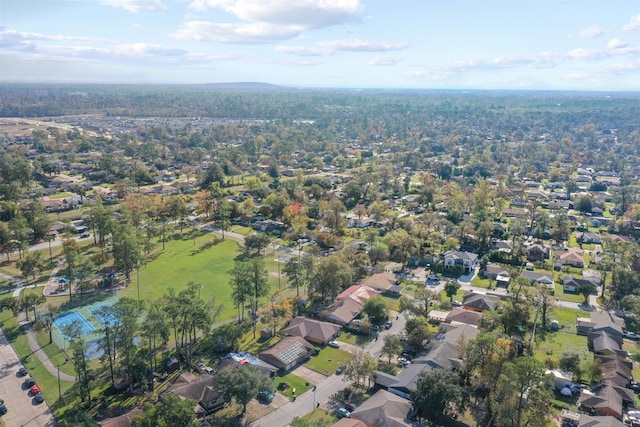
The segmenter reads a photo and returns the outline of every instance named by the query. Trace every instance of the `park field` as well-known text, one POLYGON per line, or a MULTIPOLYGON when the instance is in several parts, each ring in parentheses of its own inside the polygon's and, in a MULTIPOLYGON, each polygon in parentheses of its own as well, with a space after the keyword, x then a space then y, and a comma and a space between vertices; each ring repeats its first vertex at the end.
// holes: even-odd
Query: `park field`
MULTIPOLYGON (((186 288, 188 282, 194 282, 202 285, 201 292, 201 298, 206 301, 215 300, 215 304, 222 304, 223 308, 216 322, 233 318, 236 314, 235 307, 231 297, 231 289, 228 283, 229 279, 228 273, 233 267, 235 258, 240 254, 238 243, 230 240, 223 241, 215 240, 215 236, 211 234, 204 234, 195 238, 168 241, 164 251, 159 252, 144 266, 139 270, 139 287, 140 299, 148 301, 157 300, 167 293, 171 287, 178 292, 186 288)), ((138 299, 138 282, 137 271, 131 273, 131 283, 122 291, 122 295, 138 299)))

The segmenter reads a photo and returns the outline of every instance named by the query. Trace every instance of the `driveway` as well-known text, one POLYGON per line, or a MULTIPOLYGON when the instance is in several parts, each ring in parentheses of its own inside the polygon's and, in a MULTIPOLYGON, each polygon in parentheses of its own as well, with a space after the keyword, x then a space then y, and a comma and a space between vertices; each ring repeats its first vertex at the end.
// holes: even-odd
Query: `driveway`
POLYGON ((55 420, 46 402, 38 404, 34 401, 28 390, 23 389, 23 378, 17 377, 17 371, 22 365, 17 354, 6 338, 3 331, 0 329, 0 396, 5 402, 8 412, 1 418, 6 426, 12 426, 47 427, 55 425, 55 420))
POLYGON ((306 367, 301 365, 295 369, 290 373, 304 379, 312 384, 318 384, 325 380, 325 376, 321 374, 306 367))

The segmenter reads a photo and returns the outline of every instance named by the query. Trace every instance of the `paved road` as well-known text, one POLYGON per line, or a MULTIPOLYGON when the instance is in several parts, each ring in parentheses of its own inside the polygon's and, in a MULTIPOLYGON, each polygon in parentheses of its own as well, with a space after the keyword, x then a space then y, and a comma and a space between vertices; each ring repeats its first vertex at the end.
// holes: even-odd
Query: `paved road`
POLYGON ((0 398, 4 399, 8 412, 2 418, 6 426, 15 427, 19 426, 24 427, 47 427, 55 425, 55 420, 46 402, 38 404, 34 401, 29 391, 23 388, 23 379, 17 376, 17 371, 22 365, 17 354, 6 338, 2 330, 0 330, 0 398))
POLYGON ((337 391, 345 387, 347 383, 343 381, 343 376, 334 374, 318 384, 315 393, 312 389, 297 397, 296 402, 290 402, 282 406, 275 411, 249 424, 250 427, 280 427, 288 426, 295 417, 301 417, 310 412, 315 408, 317 403, 326 408, 327 403, 330 397, 337 391))

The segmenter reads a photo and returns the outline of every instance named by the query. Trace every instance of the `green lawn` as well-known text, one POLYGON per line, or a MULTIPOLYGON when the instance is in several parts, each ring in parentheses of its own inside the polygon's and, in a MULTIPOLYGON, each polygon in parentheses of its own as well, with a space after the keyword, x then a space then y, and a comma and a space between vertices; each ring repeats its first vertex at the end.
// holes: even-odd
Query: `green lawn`
POLYGON ((352 344, 362 346, 366 345, 369 341, 369 337, 366 335, 355 334, 350 332, 343 332, 338 338, 338 340, 343 342, 352 344))
POLYGON ((278 376, 275 381, 275 386, 277 391, 287 397, 292 398, 293 396, 293 390, 295 389, 296 396, 299 396, 311 388, 314 384, 309 383, 308 381, 302 378, 295 375, 289 373, 284 375, 278 376), (289 387, 285 390, 281 390, 277 387, 284 382, 289 383, 289 387))
POLYGON ((584 297, 579 294, 568 293, 564 293, 563 289, 563 285, 559 283, 555 283, 554 296, 560 300, 578 303, 584 303, 584 297))
MULTIPOLYGON (((477 275, 472 279, 471 283, 472 285, 480 287, 487 288, 489 287, 490 283, 489 279, 485 279, 478 275, 477 275)), ((492 284, 495 286, 495 283, 492 284)))
POLYGON ((344 365, 348 361, 351 359, 352 355, 345 351, 325 346, 319 353, 318 355, 312 356, 310 360, 303 365, 324 375, 328 376, 334 373, 338 366, 344 365))
POLYGON ((291 424, 292 427, 303 427, 307 426, 324 427, 328 427, 332 425, 338 421, 337 417, 323 409, 317 408, 308 414, 299 418, 295 417, 291 424))
POLYGON ((592 359, 592 354, 588 354, 587 345, 587 337, 582 335, 577 335, 575 332, 563 331, 561 332, 551 332, 546 334, 543 340, 536 339, 534 344, 535 356, 540 361, 553 360, 557 363, 561 355, 568 350, 592 359))
POLYGON ((51 199, 60 199, 70 197, 72 196, 72 193, 66 192, 60 192, 62 193, 57 193, 50 196, 48 197, 51 199))
MULTIPOLYGON (((167 241, 164 251, 159 252, 156 257, 145 266, 140 269, 140 298, 144 300, 153 300, 158 299, 167 293, 169 288, 173 288, 177 291, 185 289, 188 282, 195 282, 202 285, 201 296, 204 300, 215 299, 216 304, 223 304, 223 309, 216 321, 233 318, 235 314, 235 307, 232 301, 228 273, 233 267, 234 259, 239 253, 237 243, 231 240, 215 243, 213 234, 206 234, 193 239, 167 241)), ((136 271, 133 271, 131 284, 121 294, 137 299, 138 286, 136 271)))

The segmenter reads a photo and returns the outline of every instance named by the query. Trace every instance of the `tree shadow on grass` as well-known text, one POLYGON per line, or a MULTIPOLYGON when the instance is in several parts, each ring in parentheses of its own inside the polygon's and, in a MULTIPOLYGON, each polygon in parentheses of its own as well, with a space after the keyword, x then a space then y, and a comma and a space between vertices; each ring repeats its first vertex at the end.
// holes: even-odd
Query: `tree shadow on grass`
POLYGON ((200 245, 198 248, 191 251, 190 256, 194 256, 199 254, 225 241, 222 239, 217 238, 213 237, 215 238, 211 241, 206 242, 200 245))

